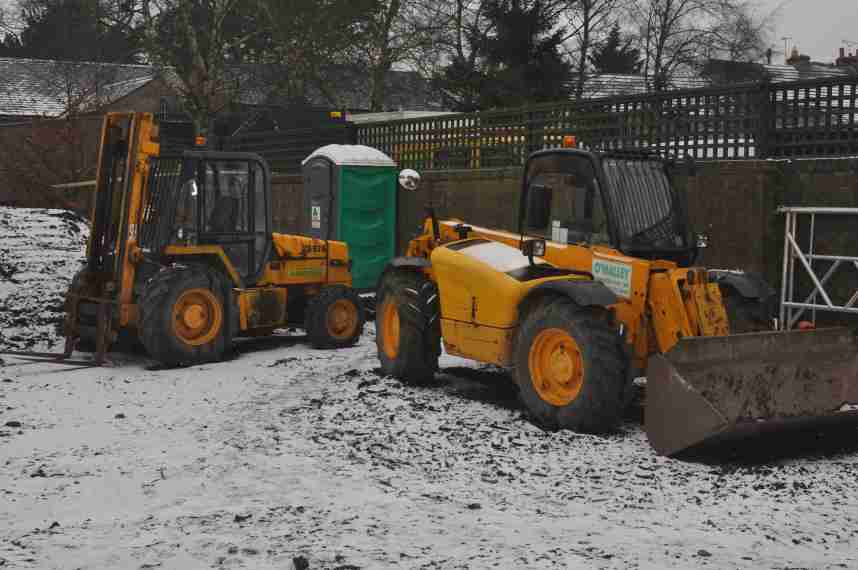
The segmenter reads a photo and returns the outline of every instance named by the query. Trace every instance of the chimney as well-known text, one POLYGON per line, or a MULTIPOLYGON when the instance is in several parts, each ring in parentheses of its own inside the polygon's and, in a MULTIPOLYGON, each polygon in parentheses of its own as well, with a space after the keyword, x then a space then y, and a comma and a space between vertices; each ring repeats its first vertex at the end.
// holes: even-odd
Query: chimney
POLYGON ((794 64, 798 62, 800 58, 800 54, 796 46, 794 46, 791 52, 789 57, 787 58, 786 63, 790 65, 794 64))

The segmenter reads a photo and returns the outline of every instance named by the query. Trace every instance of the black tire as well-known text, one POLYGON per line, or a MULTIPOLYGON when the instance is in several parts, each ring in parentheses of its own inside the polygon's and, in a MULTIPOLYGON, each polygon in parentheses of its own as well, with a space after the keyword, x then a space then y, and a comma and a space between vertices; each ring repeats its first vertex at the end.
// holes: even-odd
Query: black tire
POLYGON ((158 272, 147 284, 139 303, 139 337, 149 355, 165 365, 196 364, 221 360, 231 342, 228 323, 229 313, 224 304, 225 281, 217 271, 204 267, 171 266, 158 272), (211 309, 220 312, 219 326, 212 325, 199 340, 192 343, 185 340, 178 331, 173 315, 178 301, 190 290, 207 291, 216 304, 211 309))
POLYGON ((628 357, 623 349, 621 336, 608 324, 608 313, 603 309, 583 308, 564 298, 552 298, 537 306, 524 318, 515 343, 513 376, 519 388, 520 399, 534 422, 548 429, 569 429, 580 432, 601 433, 613 430, 619 423, 628 399, 630 374, 628 357), (578 390, 567 400, 553 403, 543 398, 537 390, 530 366, 531 350, 540 350, 535 344, 544 332, 557 338, 557 329, 571 338, 577 346, 582 372, 578 390))
POLYGON ((319 294, 310 299, 306 312, 306 328, 310 342, 315 348, 342 348, 354 345, 361 336, 365 320, 365 313, 363 305, 357 293, 352 289, 345 286, 337 285, 323 288, 319 294), (349 322, 334 322, 338 303, 345 303, 354 314, 348 316, 349 322))
POLYGON ((438 368, 438 361, 441 351, 440 304, 436 285, 423 274, 408 270, 391 270, 383 276, 376 295, 376 341, 382 373, 413 384, 424 384, 431 381, 438 368), (385 346, 385 332, 393 317, 399 326, 398 347, 385 346))
POLYGON ((772 330, 769 304, 759 299, 746 299, 737 291, 731 287, 721 286, 721 292, 722 298, 727 315, 731 334, 737 334, 772 330))

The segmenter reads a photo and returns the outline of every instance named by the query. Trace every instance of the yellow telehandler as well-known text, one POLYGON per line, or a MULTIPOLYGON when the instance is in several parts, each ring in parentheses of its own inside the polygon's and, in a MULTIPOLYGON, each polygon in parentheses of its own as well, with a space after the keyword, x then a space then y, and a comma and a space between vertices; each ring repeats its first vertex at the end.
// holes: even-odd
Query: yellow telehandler
POLYGON ((858 353, 855 340, 846 329, 787 332, 746 332, 770 328, 775 306, 771 289, 759 279, 739 272, 710 271, 694 265, 700 243, 690 237, 681 200, 672 184, 667 163, 657 158, 628 152, 592 153, 572 147, 535 152, 527 159, 521 189, 518 234, 471 226, 457 220, 438 220, 431 210, 421 233, 409 243, 406 256, 392 260, 383 275, 377 293, 377 346, 383 372, 407 381, 427 381, 437 369, 442 340, 447 353, 510 368, 524 406, 535 421, 548 427, 600 433, 615 428, 629 399, 633 378, 647 373, 645 429, 655 450, 669 456, 699 444, 785 422, 800 421, 852 411, 858 400, 858 353))
POLYGON ((103 122, 96 185, 85 265, 75 276, 66 296, 64 331, 66 342, 64 354, 18 353, 22 357, 68 359, 76 347, 96 351, 96 362, 102 364, 106 350, 119 338, 140 342, 151 356, 166 365, 189 364, 218 360, 228 354, 236 337, 266 335, 284 327, 304 327, 313 346, 335 348, 353 345, 362 333, 365 309, 351 285, 351 264, 346 243, 272 232, 270 173, 266 162, 256 154, 200 150, 160 156, 155 118, 147 113, 108 113, 103 122))

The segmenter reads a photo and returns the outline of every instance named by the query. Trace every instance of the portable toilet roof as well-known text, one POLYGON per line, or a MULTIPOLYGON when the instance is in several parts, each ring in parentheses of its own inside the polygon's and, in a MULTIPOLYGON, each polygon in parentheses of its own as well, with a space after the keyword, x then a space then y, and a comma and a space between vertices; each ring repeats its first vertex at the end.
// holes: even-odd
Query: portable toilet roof
POLYGON ((301 162, 303 166, 312 159, 319 157, 323 157, 328 159, 336 165, 343 166, 364 166, 387 167, 396 167, 396 163, 387 155, 378 149, 363 145, 346 145, 332 144, 318 148, 305 159, 301 162))

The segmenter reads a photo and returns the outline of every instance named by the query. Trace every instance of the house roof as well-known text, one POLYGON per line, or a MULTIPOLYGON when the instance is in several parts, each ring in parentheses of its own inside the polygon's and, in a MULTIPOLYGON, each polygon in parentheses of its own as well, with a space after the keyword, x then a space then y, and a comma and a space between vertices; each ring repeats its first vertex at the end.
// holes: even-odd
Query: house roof
MULTIPOLYGON (((312 84, 308 87, 305 97, 309 105, 320 107, 334 107, 351 111, 367 111, 371 109, 371 85, 365 72, 348 66, 333 66, 325 72, 326 80, 330 88, 326 94, 312 84)), ((439 94, 431 88, 431 84, 416 71, 391 70, 386 74, 383 92, 383 111, 437 111, 442 109, 439 94)), ((271 103, 269 82, 262 77, 262 87, 257 86, 242 96, 243 103, 271 103)), ((288 70, 280 68, 279 73, 281 79, 288 74, 288 70)), ((260 84, 259 80, 246 83, 260 84)))
MULTIPOLYGON (((172 70, 163 71, 152 66, 14 58, 0 58, 0 75, 3 79, 0 89, 0 116, 11 117, 60 117, 72 109, 78 112, 92 111, 102 105, 119 100, 160 76, 176 91, 180 83, 172 70)), ((332 78, 332 93, 327 95, 311 87, 306 95, 307 102, 313 106, 343 108, 354 111, 364 111, 371 108, 370 85, 366 74, 354 69, 338 67, 327 72, 332 78)), ((229 67, 228 72, 232 77, 232 83, 241 86, 237 102, 248 105, 273 105, 284 104, 283 98, 278 95, 277 87, 288 72, 281 66, 261 66, 243 65, 229 67)), ((441 106, 436 93, 431 90, 429 83, 416 72, 394 70, 387 73, 384 110, 407 110, 411 111, 440 110, 441 106)))
MULTIPOLYGON (((583 98, 590 99, 606 98, 617 96, 643 94, 649 92, 647 80, 644 76, 636 74, 594 74, 585 79, 583 98)), ((703 77, 687 74, 676 74, 669 82, 670 89, 691 89, 705 87, 711 84, 703 77)))
POLYGON ((783 64, 761 64, 762 68, 772 82, 786 82, 803 80, 822 79, 833 77, 841 77, 851 75, 847 69, 812 62, 810 63, 793 65, 783 64))
POLYGON ((0 58, 0 76, 3 80, 0 90, 0 115, 27 117, 37 116, 52 117, 62 116, 72 110, 84 112, 123 97, 155 78, 156 72, 151 66, 29 59, 23 58, 0 58))
POLYGON ((703 69, 702 74, 714 83, 722 84, 726 83, 749 82, 766 80, 775 83, 842 77, 856 74, 856 70, 847 66, 836 66, 807 61, 802 61, 792 64, 765 64, 714 59, 707 62, 703 69))

